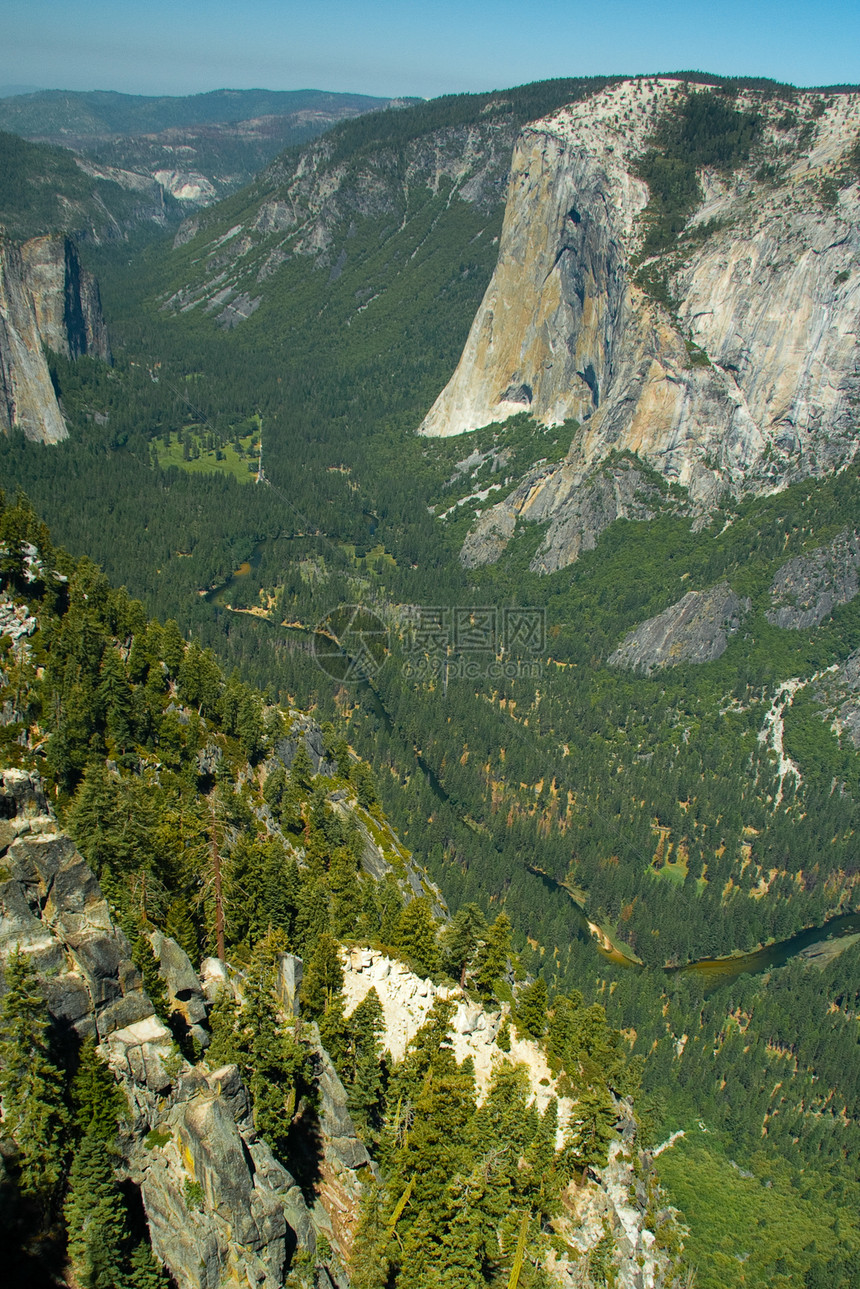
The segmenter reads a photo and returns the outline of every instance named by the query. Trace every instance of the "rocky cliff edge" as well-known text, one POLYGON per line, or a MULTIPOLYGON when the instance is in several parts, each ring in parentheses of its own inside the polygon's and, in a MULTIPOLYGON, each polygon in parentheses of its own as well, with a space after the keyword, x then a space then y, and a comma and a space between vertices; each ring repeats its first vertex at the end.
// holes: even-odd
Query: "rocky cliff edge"
MULTIPOLYGON (((797 93, 790 104, 748 90, 736 98, 737 108, 758 113, 761 127, 754 153, 730 174, 699 171, 703 197, 671 262, 661 261, 671 307, 657 303, 634 282, 650 190, 636 174, 637 164, 663 114, 679 108, 690 89, 677 81, 644 78, 623 82, 523 129, 514 149, 498 263, 454 374, 421 425, 422 433, 443 436, 467 432, 526 410, 547 425, 574 418, 580 423, 566 462, 524 482, 520 495, 500 503, 480 521, 496 533, 480 559, 474 545, 463 556, 471 564, 497 558, 517 517, 549 520, 611 452, 633 452, 668 481, 686 488, 695 507, 706 511, 721 494, 773 491, 800 477, 826 475, 854 458, 857 448, 856 405, 860 392, 857 339, 860 322, 860 185, 851 163, 860 130, 860 95, 797 93)), ((557 527, 536 571, 550 571, 576 559, 580 543, 557 527)))

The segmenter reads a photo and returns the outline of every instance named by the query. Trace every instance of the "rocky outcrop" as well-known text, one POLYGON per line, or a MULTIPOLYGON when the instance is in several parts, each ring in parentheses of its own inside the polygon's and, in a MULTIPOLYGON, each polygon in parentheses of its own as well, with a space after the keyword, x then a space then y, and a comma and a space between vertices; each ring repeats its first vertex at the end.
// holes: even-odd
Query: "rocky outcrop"
MULTIPOLYGON (((535 491, 568 496, 611 451, 632 451, 666 479, 686 487, 695 506, 706 511, 723 492, 771 491, 805 475, 823 475, 853 459, 857 448, 853 408, 860 393, 857 336, 860 307, 860 228, 857 217, 857 184, 846 183, 841 168, 860 124, 860 95, 826 97, 799 95, 794 106, 813 143, 788 145, 775 125, 784 107, 749 92, 739 105, 762 113, 760 152, 730 177, 702 173, 704 200, 690 221, 691 236, 668 267, 674 314, 645 295, 631 278, 649 190, 635 174, 635 162, 663 109, 688 92, 678 82, 644 79, 620 83, 524 129, 515 146, 498 263, 454 374, 420 427, 424 434, 450 436, 503 420, 527 408, 543 424, 580 420, 567 461, 534 480, 535 491), (769 187, 754 177, 764 160, 780 173, 780 187, 769 187), (830 184, 827 206, 820 199, 821 184, 830 184)), ((506 516, 501 512, 486 523, 490 545, 504 535, 506 516)), ((577 558, 576 540, 549 560, 548 570, 577 558)))
POLYGON ((68 435, 44 354, 45 347, 70 359, 88 355, 110 361, 111 357, 96 279, 82 267, 75 248, 69 239, 59 235, 35 238, 20 246, 0 237, 0 433, 20 428, 28 439, 55 444, 68 435))
POLYGON ((843 736, 856 748, 860 749, 860 649, 853 652, 844 663, 830 668, 814 682, 814 693, 821 706, 822 719, 826 719, 839 738, 843 736))
POLYGON ((468 1058, 473 1061, 479 1102, 486 1096, 495 1070, 502 1060, 525 1066, 536 1103, 542 1114, 552 1097, 559 1101, 559 1146, 574 1106, 571 1098, 561 1097, 542 1050, 536 1042, 511 1034, 511 1050, 504 1054, 495 1041, 503 1018, 500 1011, 488 1012, 470 1000, 461 988, 434 984, 429 980, 419 978, 402 963, 372 948, 348 949, 344 954, 345 983, 344 988, 345 1011, 348 1016, 371 990, 375 988, 381 1004, 385 1023, 384 1045, 395 1061, 401 1060, 409 1044, 426 1020, 436 1000, 450 1001, 456 1004, 448 1037, 458 1063, 468 1058))
POLYGON ((645 471, 628 458, 612 458, 584 480, 578 471, 566 465, 560 468, 538 467, 508 497, 482 513, 467 537, 461 551, 461 561, 468 569, 494 562, 500 557, 514 533, 517 521, 547 524, 546 535, 530 564, 531 571, 542 573, 553 572, 578 558, 582 552, 594 549, 601 533, 618 518, 644 520, 652 518, 662 504, 662 493, 645 471))
MULTIPOLYGON (((21 770, 0 771, 0 962, 17 948, 29 955, 41 976, 49 1008, 61 1031, 98 1038, 100 1052, 121 1083, 130 1107, 130 1121, 123 1137, 124 1167, 130 1181, 140 1189, 154 1248, 181 1289, 210 1289, 251 1284, 266 1289, 281 1287, 289 1257, 297 1247, 313 1252, 318 1229, 337 1243, 323 1204, 309 1208, 292 1175, 276 1160, 254 1129, 248 1096, 235 1065, 211 1071, 201 1064, 192 1069, 181 1057, 166 1026, 156 1016, 122 933, 114 925, 97 881, 70 839, 59 831, 37 777, 21 770)), ((192 1027, 201 1019, 202 992, 184 954, 172 940, 156 934, 153 939, 171 996, 183 1007, 192 1027)), ((333 1115, 343 1109, 332 1092, 333 1115)), ((338 1130, 348 1136, 340 1118, 338 1130)))
MULTIPOLYGON (((665 1283, 666 1259, 658 1244, 657 1233, 659 1227, 673 1224, 673 1214, 666 1210, 651 1211, 654 1199, 659 1195, 649 1153, 637 1149, 635 1142, 636 1128, 631 1105, 623 1101, 619 1103, 619 1138, 610 1142, 607 1165, 597 1171, 599 1184, 589 1180, 583 1187, 570 1186, 564 1196, 564 1214, 553 1225, 569 1246, 585 1256, 609 1235, 612 1244, 613 1282, 621 1289, 640 1289, 665 1283), (650 1223, 643 1223, 643 1209, 650 1223)), ((552 1262, 550 1270, 562 1289, 578 1289, 583 1284, 581 1263, 561 1255, 552 1262)))
POLYGON ((279 742, 276 748, 276 755, 284 769, 289 771, 299 747, 302 742, 312 762, 314 773, 329 775, 336 773, 336 764, 326 752, 322 731, 317 722, 303 713, 290 711, 290 730, 286 737, 279 742))
POLYGON ((158 1070, 170 1047, 170 1033, 156 1019, 123 935, 112 924, 108 906, 91 871, 68 837, 59 831, 37 778, 22 770, 4 770, 0 779, 0 844, 3 881, 0 885, 0 957, 20 947, 44 976, 50 1010, 63 1027, 72 1029, 81 1037, 95 1036, 104 1043, 117 1033, 131 1032, 130 1046, 151 1045, 143 1063, 150 1065, 150 1074, 142 1076, 151 1089, 167 1086, 158 1070), (134 1028, 144 1022, 152 1022, 145 1032, 134 1028))
POLYGON ((146 1099, 133 1125, 133 1135, 127 1159, 128 1173, 141 1190, 153 1248, 180 1285, 201 1289, 220 1289, 224 1285, 255 1284, 270 1289, 282 1285, 288 1254, 297 1246, 312 1250, 316 1239, 312 1216, 293 1177, 273 1156, 254 1130, 249 1099, 235 1065, 207 1071, 201 1066, 177 1076, 167 1097, 152 1105, 146 1099))
POLYGON ((176 941, 155 929, 149 936, 151 946, 158 963, 159 973, 163 980, 172 1012, 181 1016, 188 1033, 202 1051, 209 1045, 209 1034, 205 1026, 207 1011, 205 995, 198 977, 188 956, 176 941))
POLYGON ((20 249, 6 239, 0 239, 0 431, 7 434, 13 429, 20 429, 29 440, 55 443, 67 437, 67 430, 57 400, 44 354, 33 299, 29 289, 20 249))
POLYGON ((683 663, 703 664, 719 658, 727 648, 730 636, 736 633, 744 616, 752 607, 749 599, 741 600, 725 581, 706 591, 692 591, 662 613, 644 623, 628 634, 608 660, 609 665, 647 674, 654 670, 683 663))
MULTIPOLYGON (((488 1012, 474 1002, 458 987, 439 986, 416 976, 401 963, 372 948, 354 948, 343 951, 345 1012, 349 1015, 373 988, 382 1006, 385 1028, 383 1043, 394 1060, 400 1060, 437 999, 455 1004, 448 1039, 457 1061, 472 1060, 479 1103, 485 1099, 495 1071, 503 1061, 524 1068, 535 1104, 542 1114, 552 1098, 557 1099, 559 1116, 557 1147, 563 1144, 566 1128, 577 1120, 577 1103, 574 1097, 562 1096, 540 1044, 511 1032, 510 1050, 504 1053, 495 1042, 503 1016, 500 1011, 488 1012)), ((635 1147, 635 1122, 629 1102, 617 1101, 619 1138, 611 1143, 606 1167, 571 1185, 564 1198, 564 1215, 555 1224, 565 1243, 584 1255, 597 1246, 608 1231, 612 1237, 616 1283, 624 1289, 651 1289, 664 1283, 667 1261, 645 1219, 648 1203, 644 1193, 631 1199, 638 1177, 650 1170, 650 1157, 635 1147)), ((554 1283, 563 1289, 582 1285, 582 1261, 561 1253, 552 1256, 549 1268, 554 1283)))
POLYGON ((72 359, 87 355, 111 362, 111 357, 106 326, 102 312, 98 283, 92 274, 82 267, 76 248, 69 238, 57 234, 33 239, 22 244, 21 251, 27 286, 33 299, 38 332, 43 344, 56 353, 72 359))
POLYGON ((860 584, 857 573, 860 566, 860 539, 856 533, 845 530, 827 545, 790 560, 777 571, 770 589, 772 606, 765 614, 771 623, 782 628, 798 630, 819 625, 839 605, 850 602, 857 594, 860 584))

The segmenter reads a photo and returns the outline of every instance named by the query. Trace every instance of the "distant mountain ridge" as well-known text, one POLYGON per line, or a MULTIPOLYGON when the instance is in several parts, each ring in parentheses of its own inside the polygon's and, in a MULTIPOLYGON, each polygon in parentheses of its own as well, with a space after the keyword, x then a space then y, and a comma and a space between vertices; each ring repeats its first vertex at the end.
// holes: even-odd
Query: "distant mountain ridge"
POLYGON ((109 91, 44 90, 6 98, 0 106, 0 127, 30 138, 54 139, 57 134, 101 137, 107 134, 138 134, 159 132, 170 128, 229 123, 270 115, 284 116, 310 111, 349 115, 387 107, 393 100, 365 95, 311 90, 272 91, 264 89, 238 90, 221 89, 189 96, 141 96, 109 91))
POLYGON ((163 191, 186 205, 205 205, 247 183, 284 148, 307 143, 341 120, 390 107, 403 107, 414 100, 395 100, 356 94, 309 90, 284 91, 223 89, 191 96, 137 96, 108 91, 72 91, 50 90, 0 99, 0 127, 27 140, 70 148, 101 164, 157 181, 163 191))

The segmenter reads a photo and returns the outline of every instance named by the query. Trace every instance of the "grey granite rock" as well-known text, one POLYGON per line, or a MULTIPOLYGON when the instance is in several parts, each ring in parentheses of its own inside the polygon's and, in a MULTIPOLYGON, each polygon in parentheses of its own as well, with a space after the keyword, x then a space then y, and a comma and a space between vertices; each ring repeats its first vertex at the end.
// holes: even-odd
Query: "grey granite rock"
MULTIPOLYGON (((209 1072, 203 1065, 192 1069, 180 1056, 144 989, 124 937, 111 922, 109 908, 92 872, 50 815, 38 778, 20 770, 0 771, 0 811, 5 879, 0 884, 0 963, 19 946, 27 952, 42 975, 51 1014, 82 1036, 98 1036, 102 1055, 123 1087, 131 1111, 130 1127, 123 1134, 123 1167, 128 1180, 140 1189, 154 1248, 180 1289, 221 1289, 225 1285, 281 1288, 293 1249, 315 1250, 317 1226, 337 1241, 324 1208, 318 1203, 309 1209, 299 1186, 256 1134, 247 1092, 235 1065, 209 1072)), ((173 941, 157 932, 152 941, 171 996, 189 1016, 205 1017, 204 993, 187 957, 173 941)), ((327 1070, 324 1102, 343 1137, 341 1170, 362 1155, 345 1111, 345 1094, 333 1071, 327 1070)))
POLYGON ((749 599, 741 600, 724 581, 706 591, 691 591, 675 604, 630 632, 608 659, 609 665, 648 674, 653 670, 682 663, 702 664, 719 658, 727 647, 729 637, 737 631, 744 616, 751 607, 749 599))
POLYGON ((817 626, 839 605, 850 602, 859 590, 858 569, 860 565, 860 541, 857 534, 846 529, 828 544, 789 561, 778 570, 771 585, 772 608, 765 614, 771 623, 782 628, 797 630, 817 626))

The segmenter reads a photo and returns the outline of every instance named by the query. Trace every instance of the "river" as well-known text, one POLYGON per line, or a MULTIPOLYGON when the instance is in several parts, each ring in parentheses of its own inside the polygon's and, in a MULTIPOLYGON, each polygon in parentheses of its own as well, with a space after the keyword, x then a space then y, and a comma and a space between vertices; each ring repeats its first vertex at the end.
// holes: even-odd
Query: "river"
MULTIPOLYGON (((703 978, 712 989, 732 981, 744 974, 758 973, 780 966, 815 947, 829 944, 844 937, 860 934, 860 912, 833 917, 819 927, 808 928, 786 939, 748 952, 713 958, 705 958, 676 966, 667 966, 662 969, 669 975, 695 973, 703 978)), ((564 892, 574 907, 579 937, 590 942, 605 960, 622 967, 641 971, 645 966, 629 949, 615 941, 609 933, 589 919, 583 905, 565 884, 554 879, 537 867, 527 863, 527 868, 551 890, 564 892)), ((250 557, 222 584, 207 592, 204 599, 224 607, 229 590, 261 564, 263 544, 256 545, 250 557)), ((396 734, 395 725, 373 681, 353 675, 351 683, 361 692, 389 734, 396 734)), ((451 805, 450 798, 433 770, 417 747, 411 749, 416 765, 439 800, 451 805)), ((317 638, 331 646, 331 637, 322 635, 307 627, 295 624, 279 628, 300 639, 311 653, 317 638)), ((474 822, 463 816, 462 820, 468 827, 474 827, 474 822)))

